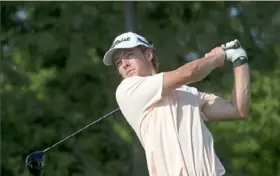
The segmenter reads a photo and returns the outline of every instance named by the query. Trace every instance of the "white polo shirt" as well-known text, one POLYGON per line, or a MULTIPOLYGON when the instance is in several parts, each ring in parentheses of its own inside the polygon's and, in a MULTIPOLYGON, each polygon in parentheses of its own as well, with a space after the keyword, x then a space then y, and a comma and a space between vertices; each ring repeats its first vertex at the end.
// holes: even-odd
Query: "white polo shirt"
POLYGON ((116 99, 123 115, 134 130, 138 137, 145 151, 149 173, 150 176, 220 176, 225 173, 225 169, 216 155, 214 149, 213 138, 203 121, 203 115, 200 109, 205 101, 202 93, 195 88, 186 86, 182 86, 173 91, 169 96, 162 97, 163 77, 164 72, 155 75, 146 77, 135 76, 124 79, 117 88, 116 93, 116 99))

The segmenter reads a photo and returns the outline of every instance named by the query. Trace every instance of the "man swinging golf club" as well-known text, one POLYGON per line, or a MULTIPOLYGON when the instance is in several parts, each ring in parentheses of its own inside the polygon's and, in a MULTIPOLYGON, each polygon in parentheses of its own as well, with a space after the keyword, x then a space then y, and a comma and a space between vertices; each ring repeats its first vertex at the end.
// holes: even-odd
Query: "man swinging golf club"
POLYGON ((149 174, 152 176, 220 176, 225 174, 225 170, 215 153, 212 136, 203 121, 206 120, 237 120, 244 119, 248 113, 250 98, 250 90, 249 69, 247 55, 237 40, 231 41, 220 47, 216 47, 202 58, 183 65, 175 70, 157 73, 157 69, 156 58, 154 54, 155 48, 143 37, 137 34, 131 32, 127 32, 116 37, 111 47, 106 53, 103 59, 105 65, 114 65, 123 79, 117 88, 116 93, 116 99, 122 113, 137 135, 145 151, 149 174), (225 100, 213 94, 202 92, 193 87, 186 86, 187 84, 200 81, 213 70, 224 65, 224 59, 233 63, 234 73, 234 83, 231 100, 225 100))

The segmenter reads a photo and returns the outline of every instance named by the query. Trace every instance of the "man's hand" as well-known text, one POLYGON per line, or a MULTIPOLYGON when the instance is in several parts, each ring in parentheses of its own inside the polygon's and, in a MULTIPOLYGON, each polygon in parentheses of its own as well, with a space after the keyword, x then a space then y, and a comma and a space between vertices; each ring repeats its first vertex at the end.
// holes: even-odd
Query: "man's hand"
POLYGON ((226 57, 225 52, 222 48, 223 47, 217 47, 213 49, 210 52, 205 54, 205 58, 213 58, 215 59, 215 63, 216 67, 222 67, 224 65, 225 55, 226 57))
POLYGON ((242 47, 237 39, 234 40, 229 42, 228 42, 225 44, 224 44, 221 46, 224 50, 226 54, 226 60, 228 60, 232 62, 233 63, 235 63, 238 59, 242 60, 243 59, 248 59, 247 55, 245 51, 242 47))

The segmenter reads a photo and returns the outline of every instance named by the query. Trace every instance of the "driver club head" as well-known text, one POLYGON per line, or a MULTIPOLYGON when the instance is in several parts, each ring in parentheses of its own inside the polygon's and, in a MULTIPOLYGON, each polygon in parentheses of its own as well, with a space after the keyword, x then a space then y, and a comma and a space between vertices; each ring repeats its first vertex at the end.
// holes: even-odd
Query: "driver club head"
POLYGON ((102 120, 120 110, 120 108, 118 108, 105 115, 87 125, 61 140, 51 146, 47 148, 42 151, 37 151, 32 153, 27 156, 25 161, 25 165, 29 172, 32 176, 42 176, 43 174, 44 159, 43 157, 44 153, 48 152, 48 151, 62 143, 86 129, 102 120))
POLYGON ((25 161, 25 165, 29 172, 32 176, 42 176, 43 174, 43 168, 44 164, 43 159, 43 152, 41 151, 37 151, 32 153, 27 156, 25 161))

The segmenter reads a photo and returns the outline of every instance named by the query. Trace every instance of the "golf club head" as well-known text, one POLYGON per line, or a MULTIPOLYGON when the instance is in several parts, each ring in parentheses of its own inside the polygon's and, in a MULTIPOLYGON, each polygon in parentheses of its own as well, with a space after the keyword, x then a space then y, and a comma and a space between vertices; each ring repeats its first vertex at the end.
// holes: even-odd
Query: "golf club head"
POLYGON ((43 159, 43 152, 41 151, 37 151, 32 153, 27 156, 25 161, 25 165, 29 172, 32 176, 42 176, 43 174, 43 164, 44 166, 43 159))

